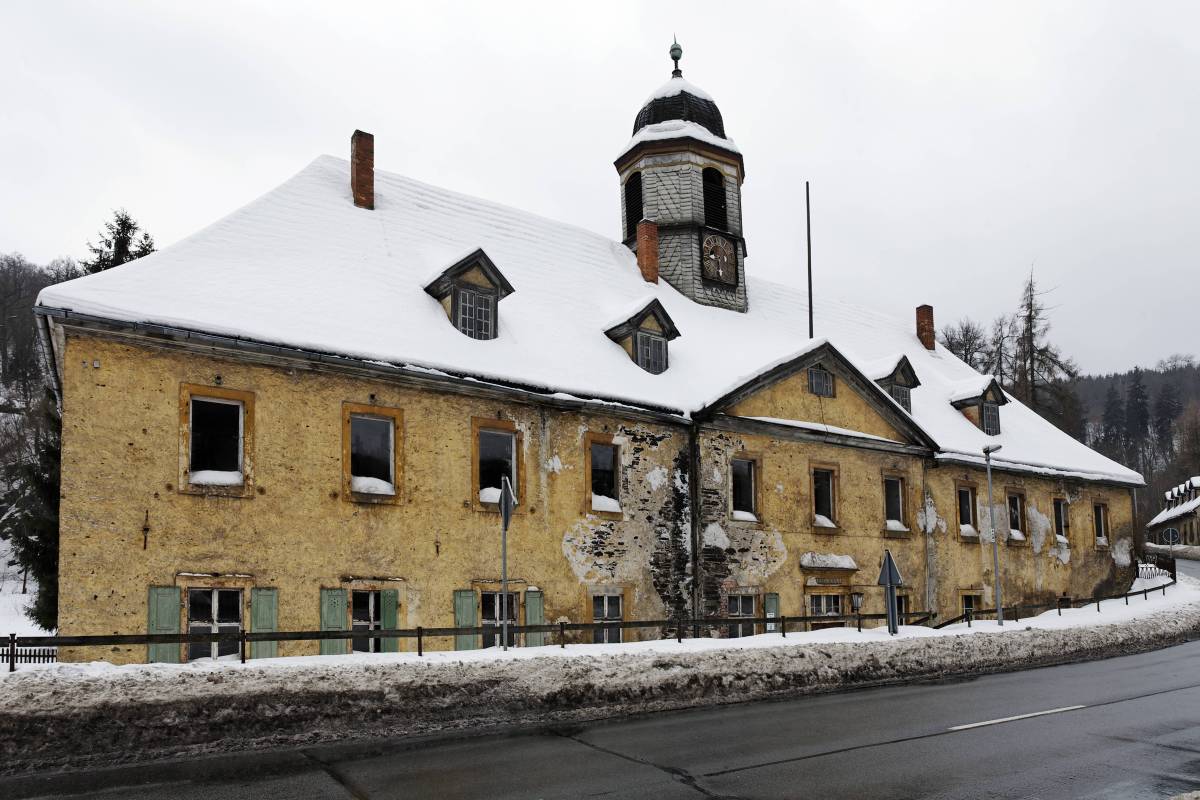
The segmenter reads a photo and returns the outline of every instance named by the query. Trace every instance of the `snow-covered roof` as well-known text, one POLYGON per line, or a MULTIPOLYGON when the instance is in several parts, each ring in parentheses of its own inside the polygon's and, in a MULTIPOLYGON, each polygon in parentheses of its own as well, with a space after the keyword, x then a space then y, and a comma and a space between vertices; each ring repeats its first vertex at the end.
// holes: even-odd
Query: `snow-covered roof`
POLYGON ((1200 508, 1200 495, 1196 498, 1173 507, 1169 507, 1164 509, 1147 523, 1147 527, 1153 527, 1164 523, 1187 515, 1193 513, 1200 508))
MULTIPOLYGON (((807 335, 807 304, 804 291, 746 276, 750 310, 744 314, 693 303, 666 283, 645 283, 631 251, 620 243, 583 229, 381 171, 375 172, 375 210, 352 205, 348 161, 325 155, 264 196, 180 242, 123 266, 43 289, 39 305, 126 322, 155 324, 542 389, 555 393, 674 411, 685 418, 746 380, 816 345, 807 335), (448 322, 443 307, 423 290, 431 278, 480 247, 515 289, 499 308, 498 338, 483 341, 466 337, 448 322), (657 376, 641 369, 604 332, 623 312, 657 298, 683 335, 670 343, 670 369, 657 376)), ((1072 439, 1014 400, 1002 409, 1002 434, 988 437, 949 403, 963 383, 987 381, 944 349, 925 350, 910 323, 850 304, 824 299, 815 310, 815 330, 856 366, 904 353, 922 382, 911 394, 913 420, 940 446, 939 458, 971 461, 985 444, 1003 444, 997 466, 1141 484, 1140 476, 1072 439)))
POLYGON ((673 96, 680 93, 685 92, 704 100, 713 101, 712 97, 701 88, 679 76, 671 78, 661 85, 646 98, 644 105, 654 100, 673 96))
POLYGON ((636 132, 627 144, 616 157, 618 161, 637 145, 647 141, 668 140, 691 138, 720 147, 728 151, 741 154, 733 140, 716 135, 700 124, 683 120, 668 120, 647 125, 636 132))

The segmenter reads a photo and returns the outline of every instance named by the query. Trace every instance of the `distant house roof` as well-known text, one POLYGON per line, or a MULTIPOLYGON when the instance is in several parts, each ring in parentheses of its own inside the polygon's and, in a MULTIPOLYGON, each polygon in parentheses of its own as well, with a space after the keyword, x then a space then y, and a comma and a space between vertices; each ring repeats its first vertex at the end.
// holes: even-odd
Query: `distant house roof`
MULTIPOLYGON (((443 373, 476 381, 516 384, 545 392, 668 411, 685 420, 705 404, 812 346, 807 334, 807 302, 803 290, 747 276, 749 311, 743 314, 693 303, 664 282, 646 284, 632 252, 621 243, 584 229, 377 170, 374 211, 354 207, 350 194, 348 161, 323 155, 272 191, 189 237, 151 255, 110 270, 44 289, 39 305, 121 322, 156 325, 443 373), (506 300, 495 340, 474 340, 445 323, 445 309, 425 291, 432 280, 479 248, 518 290, 506 300), (654 299, 682 334, 671 343, 670 368, 657 376, 642 369, 604 335, 620 315, 654 299)), ((988 437, 950 403, 968 385, 981 388, 989 381, 943 349, 925 350, 910 323, 847 303, 824 299, 815 310, 815 330, 863 373, 862 365, 904 355, 922 383, 912 394, 912 420, 938 444, 937 459, 981 463, 984 444, 1002 443, 996 467, 1141 485, 1142 477, 1072 439, 1015 400, 1004 407, 1003 433, 988 437)))

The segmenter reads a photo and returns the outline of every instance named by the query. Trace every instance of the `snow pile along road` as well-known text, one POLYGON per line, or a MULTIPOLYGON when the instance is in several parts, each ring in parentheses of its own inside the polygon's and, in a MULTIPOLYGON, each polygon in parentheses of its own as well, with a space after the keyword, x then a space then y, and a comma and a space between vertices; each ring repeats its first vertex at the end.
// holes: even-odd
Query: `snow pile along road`
POLYGON ((559 648, 522 648, 500 658, 494 651, 431 654, 424 659, 408 654, 264 660, 247 664, 135 665, 66 664, 23 670, 0 679, 0 768, 10 770, 157 758, 180 754, 317 742, 359 736, 399 736, 494 725, 577 721, 614 715, 791 695, 960 674, 1001 671, 1136 652, 1180 642, 1200 631, 1200 585, 1187 581, 1149 599, 1106 601, 1101 614, 1091 607, 1009 623, 1001 633, 994 624, 976 623, 971 632, 906 627, 894 640, 878 629, 859 633, 846 629, 799 635, 766 634, 742 640, 693 640, 559 648))

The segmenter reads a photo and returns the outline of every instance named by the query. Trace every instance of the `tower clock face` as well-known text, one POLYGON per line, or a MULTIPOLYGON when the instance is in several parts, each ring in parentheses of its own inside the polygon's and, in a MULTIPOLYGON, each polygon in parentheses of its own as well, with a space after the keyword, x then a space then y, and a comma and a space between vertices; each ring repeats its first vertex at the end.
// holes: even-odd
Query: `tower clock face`
POLYGON ((738 276, 736 248, 732 242, 719 234, 705 234, 702 239, 702 274, 704 279, 731 285, 736 285, 738 276))

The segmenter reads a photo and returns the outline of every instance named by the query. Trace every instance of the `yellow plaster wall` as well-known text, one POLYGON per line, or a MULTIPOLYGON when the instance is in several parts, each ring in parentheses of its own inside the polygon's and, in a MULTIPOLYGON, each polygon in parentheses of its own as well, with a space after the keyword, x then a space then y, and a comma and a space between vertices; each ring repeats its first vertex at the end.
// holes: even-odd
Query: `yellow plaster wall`
MULTIPOLYGON (((509 529, 509 574, 516 591, 533 585, 545 591, 545 619, 590 620, 589 587, 618 587, 627 597, 627 618, 661 618, 665 609, 651 563, 664 548, 685 546, 674 533, 646 521, 674 502, 672 478, 679 454, 686 451, 686 432, 622 420, 409 388, 391 383, 331 373, 267 366, 71 333, 65 354, 59 629, 66 635, 146 632, 148 585, 210 585, 216 582, 179 573, 237 574, 238 586, 277 587, 280 630, 310 630, 319 628, 319 588, 348 586, 345 577, 384 579, 401 590, 400 626, 453 626, 453 591, 498 583, 500 575, 499 515, 472 503, 472 416, 511 419, 522 433, 526 499, 509 529), (249 498, 180 493, 180 385, 216 385, 254 393, 254 488, 249 498), (394 407, 403 410, 403 482, 397 504, 352 503, 342 495, 342 404, 346 402, 394 407), (601 519, 585 509, 583 438, 588 431, 610 433, 621 446, 623 516, 601 519)), ((146 647, 64 651, 63 657, 143 661, 146 647)), ((317 643, 281 643, 280 655, 315 653, 317 643)), ((450 639, 426 645, 452 648, 450 639)))
POLYGON ((809 391, 807 369, 768 386, 733 405, 724 412, 732 416, 753 417, 769 417, 819 423, 866 433, 897 441, 906 441, 905 437, 889 423, 865 400, 847 385, 840 377, 835 375, 835 396, 830 398, 818 396, 809 391))

